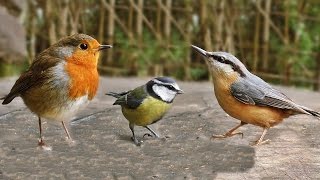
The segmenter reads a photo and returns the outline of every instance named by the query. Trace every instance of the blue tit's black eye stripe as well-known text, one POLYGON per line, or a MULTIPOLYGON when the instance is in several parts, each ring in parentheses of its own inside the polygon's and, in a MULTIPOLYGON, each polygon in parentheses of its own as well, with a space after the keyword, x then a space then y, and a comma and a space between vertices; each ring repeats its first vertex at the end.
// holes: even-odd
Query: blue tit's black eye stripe
POLYGON ((169 85, 164 85, 165 87, 173 91, 178 91, 173 87, 175 86, 169 85))

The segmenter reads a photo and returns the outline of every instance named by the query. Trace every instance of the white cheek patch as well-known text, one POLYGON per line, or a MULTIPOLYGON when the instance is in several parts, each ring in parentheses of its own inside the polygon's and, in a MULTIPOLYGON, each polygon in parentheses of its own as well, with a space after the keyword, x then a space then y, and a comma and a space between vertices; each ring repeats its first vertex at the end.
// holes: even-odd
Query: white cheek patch
POLYGON ((211 64, 213 68, 218 70, 219 71, 223 72, 227 74, 229 74, 233 72, 234 72, 234 71, 231 66, 232 65, 221 63, 220 62, 213 60, 215 61, 210 62, 213 64, 211 64))
POLYGON ((176 92, 168 89, 166 87, 157 85, 156 84, 152 86, 153 91, 159 96, 160 96, 163 101, 170 102, 173 100, 176 94, 176 92))

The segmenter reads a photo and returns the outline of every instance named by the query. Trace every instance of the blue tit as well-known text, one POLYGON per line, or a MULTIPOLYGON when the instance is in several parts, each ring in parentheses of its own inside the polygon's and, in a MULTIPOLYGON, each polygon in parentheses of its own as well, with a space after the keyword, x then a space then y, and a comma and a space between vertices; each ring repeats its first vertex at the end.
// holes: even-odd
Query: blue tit
MULTIPOLYGON (((138 87, 132 90, 120 93, 109 92, 105 95, 107 95, 117 98, 113 105, 120 105, 124 116, 129 122, 129 127, 132 133, 132 140, 136 145, 140 145, 142 143, 135 138, 134 128, 135 125, 139 126, 143 126, 151 132, 153 136, 158 138, 159 136, 155 131, 151 129, 148 125, 155 123, 161 119, 171 107, 173 101, 177 94, 183 93, 174 79, 167 77, 158 77, 149 81, 144 85, 138 87)), ((144 134, 150 136, 150 134, 144 134)))

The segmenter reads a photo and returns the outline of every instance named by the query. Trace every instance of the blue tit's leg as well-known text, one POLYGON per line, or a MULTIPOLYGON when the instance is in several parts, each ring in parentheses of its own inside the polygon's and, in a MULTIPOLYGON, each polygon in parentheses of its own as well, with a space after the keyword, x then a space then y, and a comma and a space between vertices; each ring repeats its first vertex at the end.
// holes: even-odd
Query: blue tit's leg
MULTIPOLYGON (((159 138, 160 136, 153 130, 149 127, 147 126, 143 126, 150 131, 153 135, 154 137, 159 138)), ((145 133, 143 137, 145 136, 149 136, 151 137, 153 136, 148 133, 146 133, 146 135, 145 133)))
POLYGON ((134 129, 134 124, 130 123, 129 122, 129 127, 132 132, 132 136, 133 135, 131 138, 134 143, 138 146, 142 145, 141 144, 140 140, 139 142, 138 140, 135 136, 134 129))

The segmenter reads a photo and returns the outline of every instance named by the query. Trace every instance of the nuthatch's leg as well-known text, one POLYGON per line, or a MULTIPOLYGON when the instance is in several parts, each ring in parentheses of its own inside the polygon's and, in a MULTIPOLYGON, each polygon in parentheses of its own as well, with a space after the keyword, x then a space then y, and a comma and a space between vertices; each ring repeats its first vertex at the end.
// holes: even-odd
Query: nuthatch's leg
POLYGON ((129 127, 131 131, 133 136, 131 138, 134 143, 138 146, 142 145, 141 144, 140 140, 139 142, 138 140, 135 136, 134 129, 134 124, 130 123, 129 122, 129 127))
POLYGON ((270 140, 268 139, 263 141, 264 137, 269 129, 270 128, 265 128, 264 127, 263 132, 259 139, 252 144, 254 146, 260 145, 270 142, 270 140))
POLYGON ((68 130, 66 126, 65 125, 64 121, 62 121, 62 124, 65 131, 69 140, 73 140, 72 139, 68 130))
POLYGON ((242 136, 243 138, 243 133, 241 132, 237 132, 235 133, 233 132, 242 126, 246 124, 248 123, 246 123, 241 121, 241 123, 235 127, 230 130, 226 133, 222 135, 213 135, 212 138, 224 138, 231 137, 238 134, 242 136))
MULTIPOLYGON (((153 130, 149 127, 147 126, 144 127, 149 130, 153 135, 154 137, 159 138, 160 136, 153 130)), ((143 137, 147 136, 152 137, 152 135, 148 133, 147 133, 143 135, 143 137)))

